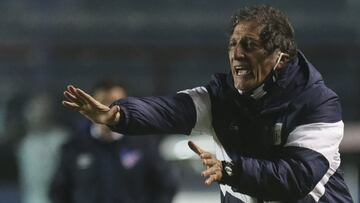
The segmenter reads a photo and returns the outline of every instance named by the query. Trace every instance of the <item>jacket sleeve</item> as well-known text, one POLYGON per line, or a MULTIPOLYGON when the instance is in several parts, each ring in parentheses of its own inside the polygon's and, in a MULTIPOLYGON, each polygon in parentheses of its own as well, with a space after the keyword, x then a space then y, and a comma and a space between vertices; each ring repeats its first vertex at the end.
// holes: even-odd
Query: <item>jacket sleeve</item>
POLYGON ((336 171, 340 164, 340 155, 338 149, 343 136, 343 123, 341 119, 341 111, 339 102, 336 96, 325 101, 315 108, 311 107, 311 112, 301 119, 303 123, 290 132, 284 146, 277 152, 277 156, 270 160, 263 160, 247 157, 242 157, 236 161, 236 174, 234 179, 227 183, 240 192, 254 196, 261 197, 266 200, 279 200, 284 198, 291 199, 298 199, 307 195, 311 195, 314 200, 319 200, 325 192, 325 185, 336 171))
POLYGON ((195 124, 196 114, 194 104, 190 96, 185 93, 179 93, 171 96, 153 97, 144 97, 140 98, 134 97, 129 97, 115 101, 112 105, 120 105, 122 117, 118 124, 114 126, 108 126, 114 131, 128 135, 135 134, 190 134, 191 131, 195 124))

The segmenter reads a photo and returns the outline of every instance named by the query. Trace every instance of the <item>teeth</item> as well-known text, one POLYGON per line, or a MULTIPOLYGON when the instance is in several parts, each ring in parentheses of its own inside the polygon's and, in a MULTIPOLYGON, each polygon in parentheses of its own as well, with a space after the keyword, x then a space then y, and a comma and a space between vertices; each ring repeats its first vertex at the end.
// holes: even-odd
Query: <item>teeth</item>
POLYGON ((249 71, 251 70, 245 69, 244 69, 236 68, 236 75, 238 76, 245 75, 251 72, 249 71))

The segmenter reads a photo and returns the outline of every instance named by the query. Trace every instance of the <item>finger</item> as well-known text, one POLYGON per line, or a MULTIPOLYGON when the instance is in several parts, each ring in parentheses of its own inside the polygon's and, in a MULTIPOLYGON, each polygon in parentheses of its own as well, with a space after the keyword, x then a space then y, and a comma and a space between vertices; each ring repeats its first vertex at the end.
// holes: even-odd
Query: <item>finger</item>
POLYGON ((68 92, 76 98, 76 102, 80 104, 81 105, 83 105, 87 103, 81 98, 80 97, 77 91, 77 88, 76 87, 72 85, 68 85, 67 87, 67 91, 66 91, 63 93, 68 92))
POLYGON ((64 95, 67 100, 71 102, 76 103, 79 105, 81 104, 79 100, 78 100, 76 96, 75 96, 69 92, 68 91, 64 91, 63 95, 64 95))
POLYGON ((203 171, 201 175, 204 177, 206 177, 210 176, 219 172, 221 172, 221 171, 220 167, 216 166, 212 166, 214 167, 211 167, 208 169, 204 171, 203 171))
POLYGON ((75 86, 71 85, 68 85, 67 88, 67 92, 68 92, 73 95, 73 96, 77 98, 77 102, 80 106, 81 105, 87 104, 80 98, 79 97, 79 96, 76 90, 75 86))
POLYGON ((212 166, 218 163, 217 162, 217 161, 213 159, 204 159, 202 160, 204 165, 207 166, 212 166))
POLYGON ((89 103, 86 98, 86 97, 83 96, 83 92, 84 93, 81 89, 77 88, 74 90, 74 92, 76 97, 78 98, 79 102, 80 102, 84 105, 88 104, 89 103))
POLYGON ((67 88, 68 91, 74 95, 76 95, 76 88, 72 85, 68 85, 67 88))
POLYGON ((204 151, 199 147, 191 141, 188 141, 188 145, 192 151, 193 151, 200 156, 204 151))
POLYGON ((120 116, 119 118, 115 117, 118 115, 116 114, 120 112, 120 107, 116 105, 114 105, 109 111, 110 119, 109 117, 110 123, 108 124, 113 124, 119 121, 120 120, 120 116))
POLYGON ((88 103, 93 106, 98 106, 103 105, 95 99, 84 91, 78 88, 77 87, 77 92, 79 96, 80 98, 81 96, 81 99, 87 103, 88 103))
POLYGON ((210 160, 212 159, 202 159, 202 162, 204 166, 208 169, 214 165, 215 164, 211 164, 214 163, 210 160))
POLYGON ((114 105, 114 107, 113 105, 109 111, 109 114, 113 116, 117 115, 115 114, 119 112, 120 112, 120 107, 118 105, 114 105))
POLYGON ((200 154, 201 159, 212 159, 213 157, 213 155, 211 153, 204 151, 200 154))
POLYGON ((205 184, 207 185, 211 185, 214 180, 214 178, 215 177, 211 176, 207 179, 206 178, 205 184))
POLYGON ((75 110, 79 110, 80 109, 79 105, 78 105, 75 103, 66 101, 62 101, 63 106, 64 106, 71 109, 75 110))
POLYGON ((213 182, 218 181, 220 180, 218 175, 217 174, 213 174, 215 175, 211 175, 207 180, 206 178, 205 184, 207 185, 211 185, 213 182))

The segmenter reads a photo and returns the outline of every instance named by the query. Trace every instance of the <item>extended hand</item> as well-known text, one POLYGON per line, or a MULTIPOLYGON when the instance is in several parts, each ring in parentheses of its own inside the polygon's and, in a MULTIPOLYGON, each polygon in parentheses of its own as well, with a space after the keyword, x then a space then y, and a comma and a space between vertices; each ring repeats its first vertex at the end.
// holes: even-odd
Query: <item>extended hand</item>
POLYGON ((197 154, 199 155, 202 160, 204 166, 206 166, 206 170, 203 171, 202 174, 203 177, 207 178, 205 182, 206 185, 210 185, 214 182, 220 181, 222 177, 222 165, 221 161, 217 160, 214 155, 201 149, 201 148, 196 145, 191 141, 189 141, 188 144, 191 149, 197 154))
POLYGON ((74 85, 69 85, 65 91, 64 90, 64 95, 66 99, 61 103, 66 107, 78 111, 83 115, 90 120, 95 123, 108 125, 112 125, 119 121, 120 117, 120 106, 113 106, 111 109, 107 106, 101 103, 96 100, 91 96, 82 90, 73 86, 74 85))

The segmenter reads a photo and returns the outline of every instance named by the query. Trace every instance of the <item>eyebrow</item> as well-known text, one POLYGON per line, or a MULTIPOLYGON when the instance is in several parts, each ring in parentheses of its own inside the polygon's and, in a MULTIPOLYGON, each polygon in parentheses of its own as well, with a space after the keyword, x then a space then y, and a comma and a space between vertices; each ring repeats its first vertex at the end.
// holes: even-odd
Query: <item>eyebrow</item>
MULTIPOLYGON (((262 43, 261 39, 257 39, 251 36, 243 36, 240 40, 240 41, 245 40, 251 40, 255 42, 256 43, 261 44, 262 43)), ((233 37, 232 36, 229 40, 229 42, 235 41, 237 40, 233 37)))
POLYGON ((248 39, 258 42, 260 42, 260 38, 256 38, 252 36, 245 36, 241 39, 248 39))

